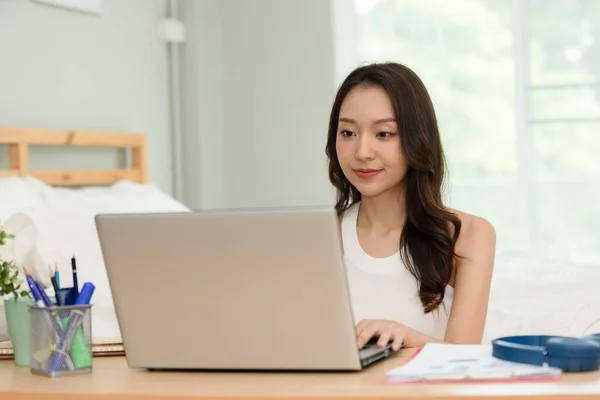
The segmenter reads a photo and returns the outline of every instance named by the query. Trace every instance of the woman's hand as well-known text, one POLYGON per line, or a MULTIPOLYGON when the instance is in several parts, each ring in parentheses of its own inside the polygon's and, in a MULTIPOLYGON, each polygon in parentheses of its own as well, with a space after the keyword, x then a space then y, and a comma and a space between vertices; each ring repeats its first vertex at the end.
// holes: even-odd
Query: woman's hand
POLYGON ((373 319, 365 319, 358 322, 356 329, 358 345, 359 349, 363 347, 369 340, 375 337, 378 337, 377 346, 381 348, 385 347, 391 340, 392 343, 392 350, 397 351, 402 347, 405 337, 408 332, 408 328, 405 326, 397 322, 389 320, 373 319))

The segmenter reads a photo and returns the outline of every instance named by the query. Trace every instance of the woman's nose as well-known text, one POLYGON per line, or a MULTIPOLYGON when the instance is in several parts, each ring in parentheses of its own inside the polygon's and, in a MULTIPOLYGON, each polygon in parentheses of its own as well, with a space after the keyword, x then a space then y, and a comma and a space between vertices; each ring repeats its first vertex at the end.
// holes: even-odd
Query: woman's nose
POLYGON ((373 159, 374 155, 373 146, 370 138, 366 135, 360 136, 358 142, 355 154, 355 158, 359 160, 364 160, 373 159))

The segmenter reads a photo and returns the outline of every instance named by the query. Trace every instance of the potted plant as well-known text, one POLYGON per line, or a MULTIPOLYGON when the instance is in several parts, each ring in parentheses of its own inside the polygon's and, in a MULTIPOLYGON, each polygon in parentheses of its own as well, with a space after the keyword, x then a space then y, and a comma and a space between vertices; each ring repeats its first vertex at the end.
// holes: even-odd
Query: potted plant
MULTIPOLYGON (((26 283, 19 276, 19 270, 14 260, 8 261, 0 258, 0 296, 4 299, 4 303, 7 327, 14 353, 15 364, 23 366, 28 366, 30 357, 29 320, 29 306, 32 302, 30 292, 22 286, 26 283)), ((1 224, 0 226, 0 246, 4 246, 8 240, 13 239, 14 236, 6 232, 1 224)))

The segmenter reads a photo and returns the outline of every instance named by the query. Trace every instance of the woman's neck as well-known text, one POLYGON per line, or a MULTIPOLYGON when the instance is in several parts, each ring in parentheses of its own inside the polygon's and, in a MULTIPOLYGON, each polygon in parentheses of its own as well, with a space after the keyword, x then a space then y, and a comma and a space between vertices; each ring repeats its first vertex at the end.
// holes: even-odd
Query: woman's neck
POLYGON ((400 188, 387 191, 375 197, 362 197, 357 223, 359 226, 373 230, 385 232, 400 229, 404 224, 406 213, 406 209, 404 191, 402 188, 400 188))

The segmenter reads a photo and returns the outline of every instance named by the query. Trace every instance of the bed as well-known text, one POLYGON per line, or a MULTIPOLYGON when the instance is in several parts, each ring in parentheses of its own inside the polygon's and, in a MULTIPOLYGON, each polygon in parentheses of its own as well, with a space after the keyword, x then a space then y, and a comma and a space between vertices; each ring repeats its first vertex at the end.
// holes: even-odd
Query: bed
MULTIPOLYGON (((7 231, 15 235, 14 239, 0 249, 0 258, 16 260, 19 265, 28 267, 32 274, 52 293, 49 266, 57 266, 61 274, 61 284, 66 287, 71 284, 70 259, 74 254, 77 259, 79 282, 91 281, 96 285, 92 311, 93 340, 97 345, 97 353, 109 352, 113 349, 120 349, 120 334, 94 222, 94 216, 99 213, 124 213, 149 212, 190 211, 187 207, 159 189, 148 181, 147 141, 144 134, 134 133, 77 131, 0 127, 0 147, 8 147, 8 168, 0 169, 0 222, 7 231), (31 146, 104 147, 127 153, 130 162, 121 168, 85 170, 33 170, 29 168, 29 151, 31 146)), ((4 313, 4 307, 0 305, 0 343, 0 356, 9 354, 10 350, 4 313)))

